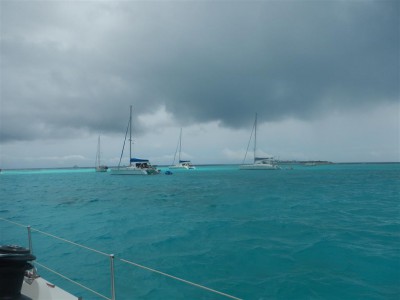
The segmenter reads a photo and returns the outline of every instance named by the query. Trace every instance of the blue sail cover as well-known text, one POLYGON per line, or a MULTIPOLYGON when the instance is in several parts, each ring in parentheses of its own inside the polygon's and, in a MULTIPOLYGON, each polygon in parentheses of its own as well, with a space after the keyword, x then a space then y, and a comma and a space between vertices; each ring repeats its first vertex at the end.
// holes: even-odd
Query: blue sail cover
POLYGON ((150 161, 146 159, 132 158, 131 157, 130 162, 148 162, 150 161))
POLYGON ((190 160, 179 160, 179 163, 190 163, 190 160))

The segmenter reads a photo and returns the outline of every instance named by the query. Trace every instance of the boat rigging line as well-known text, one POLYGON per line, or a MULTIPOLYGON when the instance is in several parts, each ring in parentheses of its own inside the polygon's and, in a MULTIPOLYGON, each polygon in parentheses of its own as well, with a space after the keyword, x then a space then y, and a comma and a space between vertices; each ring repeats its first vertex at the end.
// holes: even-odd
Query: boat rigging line
POLYGON ((46 232, 42 231, 38 229, 34 228, 0 217, 0 220, 22 227, 27 228, 28 232, 28 240, 30 252, 32 253, 32 246, 31 231, 36 232, 47 236, 73 245, 101 255, 109 257, 110 261, 111 277, 111 298, 109 298, 57 272, 36 261, 35 263, 40 266, 49 271, 95 294, 107 300, 115 300, 115 282, 114 280, 115 276, 114 263, 114 259, 117 259, 122 262, 145 270, 176 280, 200 289, 232 299, 237 300, 241 300, 241 298, 236 297, 232 295, 218 291, 202 285, 189 281, 167 273, 148 267, 142 265, 122 258, 116 257, 112 254, 109 254, 71 241, 46 232))

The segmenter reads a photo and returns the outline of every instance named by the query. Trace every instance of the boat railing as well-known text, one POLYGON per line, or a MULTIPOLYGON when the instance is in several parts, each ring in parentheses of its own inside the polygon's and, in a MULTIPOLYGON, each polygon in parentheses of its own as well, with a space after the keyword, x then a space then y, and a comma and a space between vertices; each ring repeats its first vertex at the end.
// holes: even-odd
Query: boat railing
POLYGON ((32 233, 35 232, 71 245, 96 253, 109 258, 110 266, 110 296, 107 296, 74 280, 51 268, 37 261, 34 262, 34 264, 64 279, 97 296, 107 300, 116 300, 115 281, 115 259, 127 265, 132 266, 157 274, 183 283, 206 291, 212 293, 222 296, 226 298, 240 300, 240 298, 231 295, 205 286, 197 283, 192 282, 170 274, 148 267, 114 255, 115 254, 109 254, 95 249, 57 236, 32 227, 29 225, 25 225, 0 217, 0 220, 21 227, 26 228, 27 230, 28 247, 31 253, 33 253, 33 244, 32 233))

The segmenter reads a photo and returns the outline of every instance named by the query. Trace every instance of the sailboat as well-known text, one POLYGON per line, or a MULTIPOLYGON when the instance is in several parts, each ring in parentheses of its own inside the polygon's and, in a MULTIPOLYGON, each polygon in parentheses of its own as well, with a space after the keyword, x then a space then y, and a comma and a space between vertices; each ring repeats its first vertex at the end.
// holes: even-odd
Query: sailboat
POLYGON ((100 146, 100 135, 98 138, 97 152, 96 155, 96 159, 95 168, 96 172, 107 172, 108 168, 107 166, 101 164, 100 155, 101 155, 100 146))
MULTIPOLYGON (((254 130, 254 146, 253 151, 254 159, 252 164, 244 164, 247 155, 247 151, 242 163, 239 168, 241 170, 279 170, 280 168, 273 157, 258 157, 256 156, 257 144, 257 115, 256 113, 252 133, 253 133, 254 130)), ((249 144, 250 145, 252 134, 251 133, 249 144)), ((249 147, 246 149, 248 150, 249 147)))
POLYGON ((190 160, 181 160, 181 156, 182 140, 182 129, 181 127, 180 133, 177 149, 174 156, 174 160, 171 166, 169 166, 169 169, 180 169, 184 170, 195 169, 195 166, 193 166, 190 160), (175 162, 177 151, 178 153, 178 163, 176 164, 174 164, 175 162))
POLYGON ((130 116, 122 151, 119 163, 117 168, 111 168, 111 175, 155 175, 161 173, 156 167, 152 166, 148 159, 132 158, 132 106, 130 106, 130 116), (127 136, 128 130, 129 128, 129 166, 120 166, 123 154, 127 136))

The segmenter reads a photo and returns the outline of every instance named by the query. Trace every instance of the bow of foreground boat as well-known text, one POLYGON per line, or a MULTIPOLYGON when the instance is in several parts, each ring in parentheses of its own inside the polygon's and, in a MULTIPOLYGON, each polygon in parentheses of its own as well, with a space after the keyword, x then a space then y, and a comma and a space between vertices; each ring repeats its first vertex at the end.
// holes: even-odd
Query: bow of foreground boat
POLYGON ((30 249, 25 248, 15 245, 2 245, 0 248, 0 300, 11 300, 9 299, 19 300, 79 300, 80 298, 74 296, 42 278, 37 272, 33 264, 31 264, 36 258, 36 256, 32 254, 30 249))
POLYGON ((34 300, 61 300, 59 299, 68 300, 81 300, 82 298, 73 295, 67 292, 46 280, 41 277, 32 278, 25 276, 22 286, 21 291, 22 297, 21 295, 21 300, 25 300, 29 299, 34 300))

